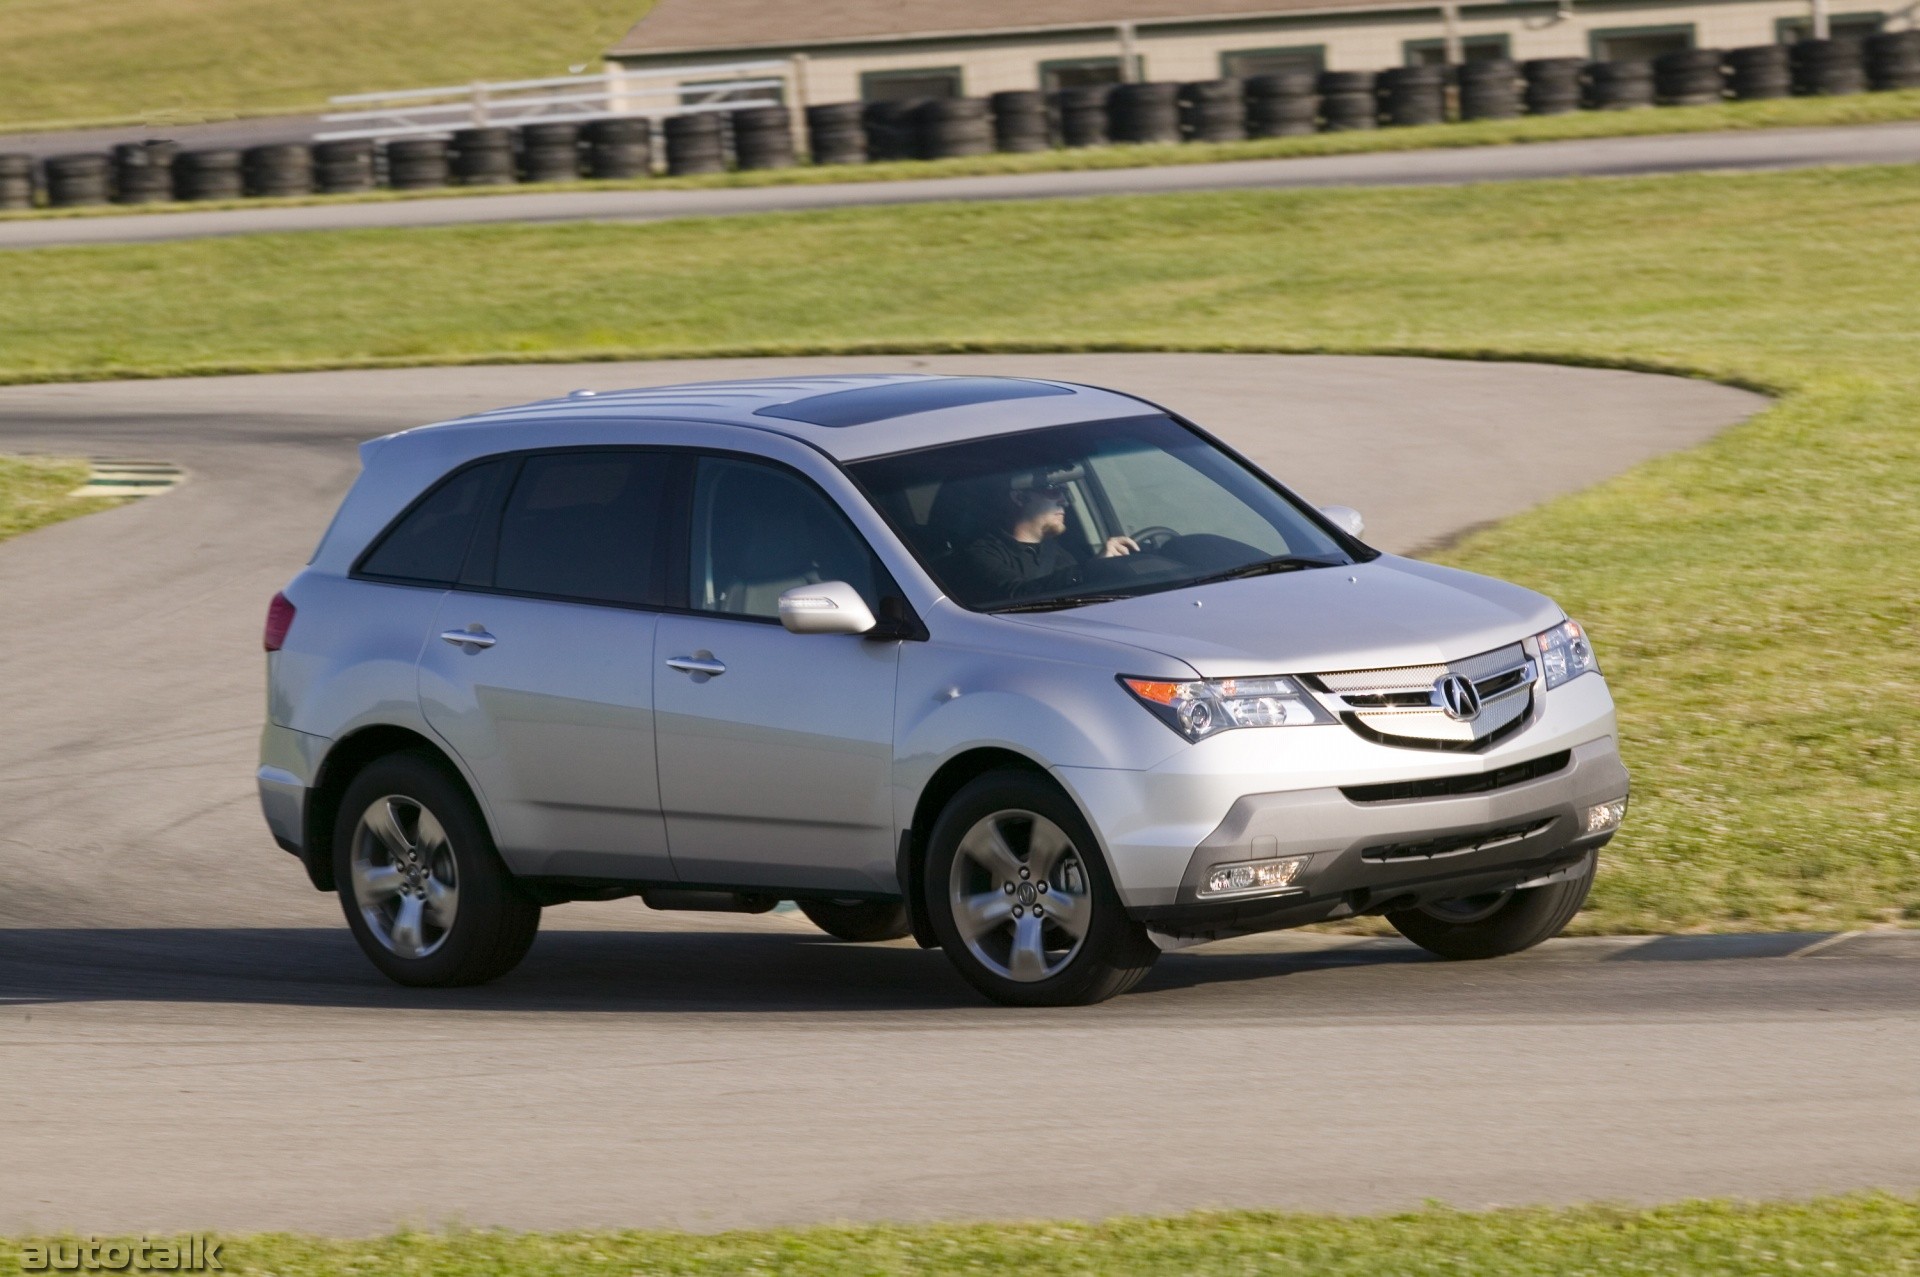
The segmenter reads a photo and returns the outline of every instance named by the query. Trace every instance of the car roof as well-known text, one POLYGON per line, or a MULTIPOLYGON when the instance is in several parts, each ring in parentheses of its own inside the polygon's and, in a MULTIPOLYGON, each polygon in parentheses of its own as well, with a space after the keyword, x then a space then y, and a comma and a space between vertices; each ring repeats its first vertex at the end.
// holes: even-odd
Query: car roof
POLYGON ((568 424, 593 425, 595 436, 604 437, 606 426, 631 423, 634 442, 645 442, 649 422, 709 423, 756 429, 801 440, 842 462, 970 439, 1049 426, 1141 415, 1158 407, 1121 392, 1044 379, 900 373, 876 373, 704 382, 614 391, 577 391, 564 397, 490 411, 401 433, 414 436, 430 433, 446 443, 451 433, 487 432, 487 452, 566 444, 568 424))

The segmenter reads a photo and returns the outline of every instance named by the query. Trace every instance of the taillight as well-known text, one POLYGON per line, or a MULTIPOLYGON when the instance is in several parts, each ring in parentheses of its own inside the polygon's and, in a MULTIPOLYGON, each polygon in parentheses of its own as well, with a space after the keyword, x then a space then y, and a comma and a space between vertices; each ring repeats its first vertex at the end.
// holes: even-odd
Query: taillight
POLYGON ((266 651, 273 652, 281 649, 296 614, 295 606, 281 593, 276 593, 270 602, 264 629, 263 644, 266 651))

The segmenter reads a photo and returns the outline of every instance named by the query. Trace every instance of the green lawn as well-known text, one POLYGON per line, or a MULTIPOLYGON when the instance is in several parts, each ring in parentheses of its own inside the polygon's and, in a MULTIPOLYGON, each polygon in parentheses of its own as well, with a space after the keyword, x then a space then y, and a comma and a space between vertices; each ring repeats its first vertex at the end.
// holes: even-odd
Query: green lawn
POLYGON ((120 504, 116 498, 75 498, 70 495, 88 478, 87 462, 69 459, 0 457, 0 541, 44 525, 120 504))
MULTIPOLYGON (((574 1274, 662 1277, 778 1273, 786 1277, 823 1277, 1003 1273, 1148 1277, 1268 1274, 1325 1277, 1554 1277, 1598 1273, 1654 1277, 1776 1277, 1784 1273, 1894 1277, 1920 1273, 1920 1201, 1876 1194, 1767 1205, 1696 1202, 1650 1209, 1592 1208, 1465 1213, 1438 1208, 1390 1216, 1351 1217, 1263 1212, 1206 1213, 1165 1219, 1120 1219, 1099 1224, 1045 1223, 812 1229, 701 1235, 660 1232, 517 1234, 493 1232, 412 1233, 359 1242, 273 1234, 224 1240, 219 1258, 227 1271, 297 1277, 358 1273, 432 1277, 561 1277, 574 1274)), ((0 1258, 19 1245, 0 1240, 0 1258)))
POLYGON ((1412 353, 1554 360, 1679 371, 1762 387, 1782 397, 1778 407, 1699 450, 1657 461, 1466 540, 1446 558, 1547 590, 1591 626, 1623 712, 1623 745, 1636 781, 1634 810, 1605 863, 1583 930, 1837 928, 1920 918, 1920 389, 1920 167, 1429 188, 1241 193, 1012 204, 937 205, 640 225, 513 226, 248 238, 0 254, 0 380, 431 362, 873 350, 1202 349, 1412 353))

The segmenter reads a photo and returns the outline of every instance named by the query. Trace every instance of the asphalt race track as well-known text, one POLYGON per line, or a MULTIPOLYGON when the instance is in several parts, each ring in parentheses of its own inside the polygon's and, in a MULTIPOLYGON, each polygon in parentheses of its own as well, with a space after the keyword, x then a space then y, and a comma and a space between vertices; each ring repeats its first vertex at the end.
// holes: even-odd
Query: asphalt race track
POLYGON ((171 493, 0 544, 0 1141, 0 1229, 378 1231, 401 1224, 730 1226, 815 1220, 1075 1216, 1233 1205, 1379 1209, 1439 1198, 1459 1205, 1920 1187, 1920 945, 1896 935, 1571 940, 1498 964, 1443 965, 1396 941, 1267 936, 1168 955, 1140 991, 1099 1008, 1027 1014, 980 1004, 934 952, 833 942, 790 912, 753 918, 651 914, 636 902, 558 907, 523 968, 487 989, 424 993, 390 987, 360 958, 335 908, 264 835, 250 787, 261 692, 257 634, 266 599, 303 561, 356 466, 352 444, 398 426, 574 389, 816 369, 916 367, 1058 375, 1138 391, 1206 421, 1314 499, 1359 505, 1384 548, 1415 549, 1713 434, 1761 407, 1758 396, 1709 384, 1607 371, 1386 359, 1087 355, 441 369, 0 389, 0 450, 153 458, 185 466, 189 480, 171 493))
POLYGON ((1920 122, 1837 128, 1787 129, 1576 140, 1497 146, 1050 173, 700 190, 550 192, 158 214, 0 220, 0 248, 163 240, 252 233, 509 222, 658 220, 667 218, 959 200, 1039 199, 1265 188, 1453 184, 1581 176, 1626 176, 1709 170, 1751 170, 1920 161, 1920 122))

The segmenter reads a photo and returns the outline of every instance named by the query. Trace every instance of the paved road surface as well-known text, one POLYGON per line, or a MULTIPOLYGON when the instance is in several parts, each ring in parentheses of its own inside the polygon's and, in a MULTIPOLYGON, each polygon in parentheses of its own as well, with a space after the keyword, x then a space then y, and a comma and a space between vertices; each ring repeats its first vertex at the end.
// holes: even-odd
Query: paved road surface
POLYGON ((1773 169, 1823 165, 1920 162, 1920 123, 1602 139, 1488 147, 1169 166, 1150 168, 756 188, 665 191, 590 191, 0 222, 0 248, 160 240, 253 233, 403 226, 590 220, 642 221, 678 217, 939 201, 1031 199, 1261 188, 1471 183, 1571 176, 1616 176, 1698 170, 1773 169))
POLYGON ((751 919, 650 914, 633 901, 557 908, 524 968, 486 990, 416 994, 385 985, 353 949, 334 908, 264 836, 250 789, 263 603, 306 554, 355 468, 352 443, 395 426, 573 388, 857 366, 1046 372, 1128 388, 1192 412, 1317 498, 1361 505, 1387 548, 1411 549, 1706 437, 1758 408, 1758 397, 1701 383, 1592 370, 1374 359, 1089 355, 416 370, 0 389, 0 449, 111 453, 180 461, 191 477, 171 494, 0 544, 0 1148, 0 1229, 289 1228, 359 1233, 403 1223, 732 1225, 828 1219, 1089 1215, 1222 1204, 1377 1209, 1434 1197, 1474 1204, 1920 1186, 1920 1022, 1912 944, 1882 938, 1563 942, 1511 962, 1447 967, 1397 943, 1271 936, 1169 955, 1142 991, 1098 1009, 1027 1015, 979 1005, 933 952, 833 943, 790 913, 751 919))

